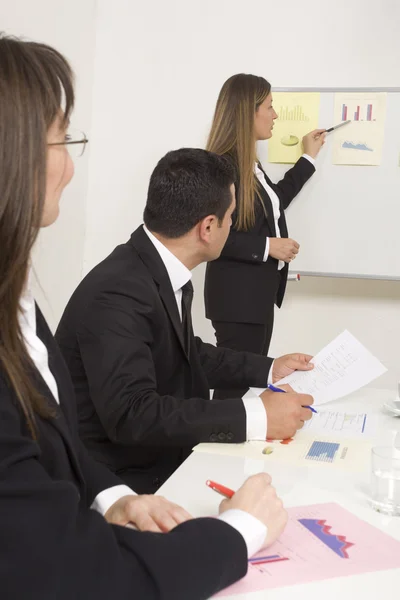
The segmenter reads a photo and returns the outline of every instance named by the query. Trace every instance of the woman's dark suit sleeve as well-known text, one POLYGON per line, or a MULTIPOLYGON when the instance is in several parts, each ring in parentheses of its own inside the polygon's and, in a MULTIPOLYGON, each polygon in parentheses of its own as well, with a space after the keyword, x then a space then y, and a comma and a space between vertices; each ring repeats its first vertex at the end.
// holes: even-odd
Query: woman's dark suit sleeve
POLYGON ((93 502, 99 493, 107 489, 116 486, 124 484, 124 482, 109 469, 101 463, 92 458, 82 441, 79 440, 78 458, 81 471, 85 481, 87 496, 87 500, 89 507, 93 502))
POLYGON ((251 263, 258 263, 263 262, 266 244, 266 236, 254 235, 247 232, 238 232, 232 227, 225 245, 222 251, 221 256, 222 258, 251 263))
MULTIPOLYGON (((272 329, 274 305, 281 306, 285 292, 288 270, 288 262, 282 270, 278 270, 278 260, 270 255, 265 262, 263 261, 266 245, 266 238, 276 238, 276 230, 272 202, 266 188, 260 184, 258 189, 264 208, 259 200, 255 198, 255 222, 248 232, 238 231, 232 227, 220 258, 207 264, 204 293, 207 318, 212 320, 217 328, 219 322, 232 323, 232 332, 236 323, 267 326, 263 335, 264 340, 269 339, 272 329)), ((278 223, 281 237, 288 238, 288 232, 285 215, 285 210, 315 171, 314 165, 306 158, 301 157, 277 184, 273 183, 264 171, 265 180, 280 199, 280 216, 278 223)), ((235 348, 248 347, 240 340, 235 341, 235 348)), ((264 342, 261 346, 255 345, 259 351, 266 351, 268 344, 264 342)), ((224 338, 220 329, 217 337, 224 338)), ((237 216, 233 214, 234 224, 237 216)))
MULTIPOLYGON (((262 235, 258 235, 253 231, 244 232, 238 231, 232 227, 225 246, 221 254, 221 258, 236 261, 251 263, 259 263, 263 262, 266 244, 266 236, 262 235)), ((307 180, 311 177, 315 170, 315 168, 308 159, 301 157, 297 163, 290 169, 286 173, 282 180, 275 184, 267 178, 268 183, 277 194, 281 204, 281 208, 285 210, 300 191, 307 180)), ((236 210, 233 216, 233 222, 235 222, 237 215, 236 210)))
POLYGON ((308 159, 301 157, 293 167, 287 171, 283 179, 276 184, 272 184, 272 187, 280 199, 282 206, 286 210, 292 201, 301 190, 308 179, 312 176, 315 171, 315 167, 308 159))
POLYGON ((40 446, 27 436, 24 422, 12 393, 0 375, 0 565, 1 597, 5 600, 86 600, 90 598, 101 600, 113 598, 120 600, 188 600, 205 599, 245 575, 247 568, 247 554, 244 540, 232 527, 216 519, 201 519, 187 522, 168 534, 139 533, 125 528, 108 525, 101 515, 83 506, 75 484, 65 481, 52 479, 39 461, 40 446))

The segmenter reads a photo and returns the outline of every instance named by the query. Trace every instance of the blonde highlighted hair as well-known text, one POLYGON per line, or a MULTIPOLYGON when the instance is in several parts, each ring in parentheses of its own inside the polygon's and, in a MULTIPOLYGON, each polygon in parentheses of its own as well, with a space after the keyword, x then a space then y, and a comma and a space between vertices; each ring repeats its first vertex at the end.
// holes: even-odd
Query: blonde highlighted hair
POLYGON ((254 172, 254 165, 257 160, 256 149, 256 140, 254 126, 254 118, 257 110, 271 92, 271 86, 268 81, 261 77, 242 73, 230 77, 223 85, 218 98, 211 129, 208 139, 206 149, 219 155, 228 155, 234 160, 239 176, 239 187, 237 191, 237 212, 236 229, 244 231, 248 230, 255 224, 255 202, 257 197, 261 201, 254 172))

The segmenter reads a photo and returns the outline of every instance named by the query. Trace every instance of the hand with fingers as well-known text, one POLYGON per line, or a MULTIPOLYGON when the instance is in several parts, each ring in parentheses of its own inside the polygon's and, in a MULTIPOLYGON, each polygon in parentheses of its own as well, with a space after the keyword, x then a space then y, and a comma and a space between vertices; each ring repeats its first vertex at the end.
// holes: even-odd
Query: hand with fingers
POLYGON ((109 523, 123 526, 130 525, 134 525, 139 531, 168 532, 178 525, 192 518, 184 509, 160 496, 144 495, 132 495, 125 495, 121 498, 110 507, 104 516, 109 523))
POLYGON ((302 141, 304 153, 308 155, 313 158, 316 158, 320 150, 325 143, 326 135, 326 129, 315 129, 304 136, 302 141))
POLYGON ((275 359, 273 363, 272 376, 272 382, 275 383, 287 376, 298 370, 301 371, 309 371, 313 369, 314 365, 311 361, 313 357, 311 355, 300 353, 293 353, 291 354, 287 354, 275 359))
POLYGON ((297 256, 300 247, 298 243, 294 240, 290 238, 269 238, 269 255, 278 260, 281 260, 288 263, 292 261, 297 256))
POLYGON ((260 396, 267 414, 267 438, 280 440, 290 438, 294 436, 298 430, 304 426, 304 422, 312 418, 312 411, 307 407, 313 405, 313 399, 311 395, 294 392, 289 386, 279 386, 287 393, 283 394, 269 390, 264 391, 260 396))
POLYGON ((263 523, 266 527, 266 535, 263 547, 269 546, 278 539, 287 524, 288 516, 281 499, 277 495, 275 488, 271 484, 271 477, 265 473, 259 473, 248 478, 245 482, 235 493, 231 499, 223 500, 220 505, 220 514, 228 510, 235 509, 245 511, 263 523))

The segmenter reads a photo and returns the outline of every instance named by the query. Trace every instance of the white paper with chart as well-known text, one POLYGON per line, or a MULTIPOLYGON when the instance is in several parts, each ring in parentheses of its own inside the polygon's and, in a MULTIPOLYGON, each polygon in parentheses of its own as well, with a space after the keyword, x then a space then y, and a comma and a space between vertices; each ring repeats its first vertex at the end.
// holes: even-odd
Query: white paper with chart
POLYGON ((369 460, 372 445, 370 441, 358 439, 344 439, 339 436, 314 435, 304 436, 297 435, 292 439, 281 441, 252 441, 239 444, 221 444, 203 443, 196 446, 193 451, 197 453, 214 454, 240 457, 255 460, 262 460, 267 464, 276 462, 297 467, 324 468, 349 472, 363 472, 369 468, 369 460))
MULTIPOLYGON (((366 385, 387 371, 377 358, 372 355, 351 333, 346 330, 314 356, 311 362, 315 365, 313 371, 297 371, 273 384, 277 386, 288 384, 297 392, 313 395, 315 405, 319 405, 341 398, 354 392, 366 385)), ((249 394, 258 395, 265 390, 258 388, 251 388, 249 394)))
POLYGON ((333 163, 337 165, 380 165, 384 138, 384 130, 386 115, 386 93, 361 92, 357 93, 335 93, 334 122, 338 123, 351 120, 351 123, 335 131, 333 146, 333 163))

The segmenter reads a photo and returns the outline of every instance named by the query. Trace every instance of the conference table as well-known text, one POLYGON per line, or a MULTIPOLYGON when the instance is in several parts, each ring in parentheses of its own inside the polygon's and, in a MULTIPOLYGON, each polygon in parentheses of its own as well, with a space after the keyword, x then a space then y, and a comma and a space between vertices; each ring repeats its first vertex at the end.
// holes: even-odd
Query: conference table
MULTIPOLYGON (((247 477, 255 473, 266 471, 271 475, 275 486, 286 507, 335 502, 365 521, 400 540, 400 517, 391 517, 377 512, 369 505, 370 489, 370 458, 366 459, 365 469, 355 472, 327 469, 323 467, 286 465, 273 462, 267 465, 265 460, 234 456, 193 452, 159 490, 159 494, 183 506, 195 517, 217 515, 221 497, 204 484, 208 478, 236 490, 247 477)), ((232 596, 225 596, 226 600, 277 600, 297 598, 312 600, 352 600, 356 599, 371 600, 379 597, 389 600, 400 599, 400 569, 371 572, 360 575, 330 579, 305 584, 288 586, 232 596)), ((347 397, 327 404, 324 409, 351 412, 365 412, 372 418, 376 426, 371 438, 373 445, 395 446, 400 448, 400 417, 393 416, 382 407, 384 403, 395 398, 395 390, 365 388, 347 397)))

